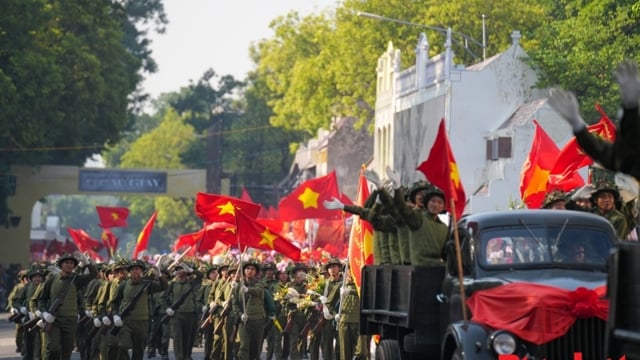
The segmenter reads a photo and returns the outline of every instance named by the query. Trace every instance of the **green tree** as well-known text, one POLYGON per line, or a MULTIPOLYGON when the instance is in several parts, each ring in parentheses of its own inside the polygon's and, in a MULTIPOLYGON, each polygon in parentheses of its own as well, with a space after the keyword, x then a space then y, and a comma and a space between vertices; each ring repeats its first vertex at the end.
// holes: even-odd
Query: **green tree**
POLYGON ((535 40, 527 50, 531 58, 531 64, 539 70, 539 87, 560 87, 575 92, 587 121, 597 120, 599 116, 593 107, 598 102, 610 115, 614 115, 620 101, 619 91, 612 74, 618 64, 625 59, 637 60, 640 49, 640 13, 637 9, 637 1, 628 0, 570 1, 566 0, 549 9, 554 19, 548 26, 540 27, 535 33, 535 40))

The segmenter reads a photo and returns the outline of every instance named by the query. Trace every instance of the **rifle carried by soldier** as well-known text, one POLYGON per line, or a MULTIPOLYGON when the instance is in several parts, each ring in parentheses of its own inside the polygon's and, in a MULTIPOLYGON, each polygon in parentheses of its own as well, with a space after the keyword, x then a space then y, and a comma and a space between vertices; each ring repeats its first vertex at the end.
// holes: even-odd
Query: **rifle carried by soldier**
MULTIPOLYGON (((74 282, 77 276, 77 271, 73 276, 70 281, 65 283, 63 287, 59 292, 47 310, 47 312, 53 316, 55 316, 64 303, 64 299, 66 296, 72 283, 74 282)), ((45 323, 42 329, 47 334, 51 329, 54 323, 45 321, 44 317, 42 316, 36 316, 24 324, 23 328, 28 331, 32 331, 35 327, 41 320, 45 323)))
MULTIPOLYGON (((192 284, 188 290, 182 294, 180 298, 176 300, 173 304, 170 305, 170 309, 174 311, 180 307, 186 300, 190 293, 192 293, 196 286, 192 284)), ((162 323, 166 323, 172 317, 168 314, 166 314, 162 317, 161 321, 162 323)))
MULTIPOLYGON (((122 319, 126 318, 133 310, 144 291, 151 283, 151 281, 145 281, 142 286, 138 290, 127 304, 122 310, 119 317, 122 319)), ((109 332, 110 335, 117 335, 122 327, 115 325, 115 319, 114 321, 114 325, 109 332)))

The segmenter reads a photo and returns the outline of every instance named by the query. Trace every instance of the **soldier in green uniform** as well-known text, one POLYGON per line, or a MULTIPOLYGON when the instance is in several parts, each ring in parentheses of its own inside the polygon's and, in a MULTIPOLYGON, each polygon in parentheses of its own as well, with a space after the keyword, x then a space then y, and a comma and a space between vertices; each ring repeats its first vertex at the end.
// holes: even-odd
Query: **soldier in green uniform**
MULTIPOLYGON (((28 272, 28 283, 23 287, 22 291, 18 292, 14 298, 13 306, 20 309, 20 313, 26 313, 29 320, 33 319, 35 316, 35 309, 30 309, 29 300, 32 298, 38 287, 44 281, 45 271, 37 266, 33 266, 28 272)), ((41 358, 41 339, 39 327, 35 327, 30 331, 20 331, 23 333, 22 340, 22 351, 23 359, 32 360, 41 358)))
POLYGON ((559 190, 553 190, 546 194, 542 204, 542 209, 548 209, 565 210, 568 202, 569 202, 569 198, 567 196, 563 191, 559 190))
POLYGON ((210 312, 210 303, 209 299, 211 292, 215 293, 215 288, 217 285, 218 273, 216 264, 204 269, 205 273, 205 277, 203 280, 199 293, 199 302, 203 303, 202 314, 200 324, 199 333, 202 337, 202 341, 204 345, 204 350, 205 358, 210 358, 213 346, 213 321, 208 317, 213 316, 210 312), (204 323, 208 323, 208 325, 204 327, 204 323))
POLYGON ((220 315, 224 307, 224 299, 225 297, 223 293, 226 289, 229 281, 228 272, 229 268, 229 264, 220 264, 218 267, 218 278, 214 287, 209 294, 208 303, 209 301, 209 311, 213 317, 213 341, 210 359, 221 359, 223 355, 224 333, 224 322, 227 320, 220 315), (220 331, 215 332, 216 328, 220 331))
MULTIPOLYGON (((278 283, 278 279, 276 278, 277 270, 275 263, 269 262, 262 266, 261 277, 265 291, 269 291, 273 300, 274 293, 272 288, 278 283)), ((275 343, 276 333, 280 330, 268 323, 272 320, 270 319, 266 319, 265 330, 266 332, 262 335, 266 341, 266 348, 267 360, 274 356, 273 355, 275 351, 275 343)), ((274 310, 273 316, 277 316, 280 310, 278 305, 274 310)), ((273 306, 276 306, 275 302, 273 306)))
POLYGON ((303 264, 297 263, 291 269, 290 274, 292 280, 287 284, 288 292, 284 297, 283 307, 287 312, 287 325, 285 326, 290 340, 290 344, 289 355, 291 360, 301 360, 302 356, 302 342, 306 342, 306 334, 301 334, 306 322, 306 317, 303 311, 297 307, 298 305, 307 292, 307 267, 303 264))
POLYGON ((259 281, 257 278, 260 268, 259 264, 253 259, 242 264, 242 270, 243 276, 233 291, 232 311, 242 319, 238 325, 239 346, 237 359, 242 360, 258 360, 261 353, 263 338, 263 332, 266 316, 265 308, 264 304, 265 300, 265 290, 263 282, 259 281))
MULTIPOLYGON (((169 358, 168 350, 171 336, 170 322, 163 323, 162 320, 165 314, 166 290, 151 294, 149 302, 150 316, 151 316, 147 358, 154 358, 157 352, 161 357, 162 360, 168 360, 169 358)), ((162 276, 171 281, 171 275, 168 270, 163 268, 161 270, 162 276)))
POLYGON ((204 275, 199 271, 195 270, 186 263, 180 263, 175 268, 174 279, 169 283, 169 287, 166 291, 166 313, 171 319, 171 330, 173 339, 174 355, 176 360, 187 360, 191 358, 194 343, 198 325, 199 314, 203 304, 199 303, 197 295, 204 275))
POLYGON ((331 308, 336 306, 339 299, 335 298, 334 303, 329 302, 329 296, 342 286, 342 281, 341 272, 343 265, 340 259, 333 257, 325 265, 325 269, 327 273, 323 289, 323 293, 319 300, 322 304, 322 315, 325 320, 321 327, 321 346, 323 358, 327 360, 336 359, 340 359, 339 344, 337 340, 338 334, 334 326, 333 321, 334 316, 332 312, 331 308))
MULTIPOLYGON (((24 269, 19 271, 17 275, 18 282, 14 286, 10 292, 7 299, 7 307, 10 307, 11 314, 17 316, 20 314, 20 307, 16 308, 13 304, 17 295, 24 290, 25 287, 28 282, 28 271, 24 269)), ((20 329, 21 324, 16 322, 14 336, 15 334, 16 353, 21 353, 22 346, 23 342, 23 335, 20 329)))
POLYGON ((359 296, 351 274, 345 274, 345 282, 343 286, 334 288, 329 298, 329 303, 338 304, 338 309, 334 307, 335 319, 338 324, 338 333, 340 353, 340 359, 365 359, 362 355, 363 349, 358 348, 359 340, 359 296))
POLYGON ((119 354, 127 353, 128 349, 132 349, 131 360, 142 360, 144 356, 144 352, 146 345, 150 317, 149 302, 149 295, 167 289, 168 285, 167 280, 161 276, 160 271, 157 267, 151 267, 153 279, 143 279, 143 274, 146 269, 146 264, 140 260, 136 260, 129 265, 128 270, 130 275, 129 279, 119 283, 115 296, 112 300, 112 307, 117 312, 113 315, 113 319, 114 326, 122 328, 117 334, 118 340, 119 354))
POLYGON ((97 270, 87 257, 79 253, 72 255, 68 254, 60 257, 57 262, 62 272, 47 279, 43 285, 42 291, 38 300, 38 307, 41 312, 41 318, 52 327, 45 337, 46 359, 70 359, 74 344, 77 325, 78 307, 78 290, 97 276, 97 270), (81 261, 89 273, 85 274, 75 269, 81 261), (51 313, 53 302, 62 302, 55 313, 51 313))
POLYGON ((98 289, 101 282, 102 270, 102 264, 97 264, 96 268, 98 272, 97 276, 93 279, 84 287, 80 291, 82 303, 81 313, 79 314, 80 318, 77 329, 76 341, 78 350, 81 354, 81 359, 90 359, 91 344, 93 339, 88 337, 89 331, 94 327, 93 320, 93 312, 91 308, 92 304, 95 300, 98 289))
POLYGON ((104 276, 104 280, 98 289, 94 302, 91 309, 95 315, 93 320, 94 326, 100 328, 95 336, 98 343, 98 350, 100 360, 105 360, 109 359, 110 340, 108 333, 105 332, 107 328, 111 325, 111 321, 109 318, 108 305, 111 288, 115 279, 115 275, 114 268, 119 265, 114 264, 112 265, 105 266, 104 276))
POLYGON ((591 196, 592 209, 590 210, 594 213, 604 217, 612 224, 620 239, 626 239, 630 231, 625 215, 616 208, 616 204, 620 201, 620 194, 616 184, 604 181, 596 184, 596 191, 591 196))
MULTIPOLYGON (((445 197, 443 192, 435 186, 431 186, 425 191, 423 201, 424 208, 408 206, 400 188, 400 174, 393 170, 387 168, 387 173, 394 193, 393 204, 410 230, 409 235, 409 241, 411 264, 415 266, 442 266, 442 250, 448 235, 448 227, 437 216, 445 210, 445 197)), ((385 191, 378 175, 372 171, 365 171, 365 177, 377 186, 379 190, 385 191)), ((416 197, 416 202, 420 201, 416 197)))

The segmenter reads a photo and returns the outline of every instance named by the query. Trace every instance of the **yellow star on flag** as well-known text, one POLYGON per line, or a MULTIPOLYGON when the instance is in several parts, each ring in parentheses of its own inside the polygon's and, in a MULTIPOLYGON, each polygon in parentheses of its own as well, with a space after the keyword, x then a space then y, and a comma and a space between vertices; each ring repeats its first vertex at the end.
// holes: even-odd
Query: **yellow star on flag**
POLYGON ((525 200, 529 196, 537 193, 546 191, 546 188, 549 176, 550 170, 546 170, 536 166, 533 174, 530 180, 524 195, 525 200))
POLYGON ((276 235, 272 234, 268 228, 264 228, 266 229, 260 234, 261 238, 259 245, 265 245, 269 247, 270 249, 274 249, 274 247, 273 243, 277 237, 276 235))
POLYGON ((373 253, 373 236, 371 232, 367 229, 364 231, 363 242, 363 253, 365 259, 368 256, 373 253))
POLYGON ((304 209, 311 208, 318 208, 318 204, 317 204, 319 196, 319 193, 316 192, 307 187, 304 191, 298 198, 302 203, 304 209))
POLYGON ((111 216, 113 220, 118 220, 119 218, 119 217, 118 213, 114 212, 110 214, 112 215, 111 216))
POLYGON ((216 206, 220 209, 220 211, 219 215, 230 214, 233 216, 235 216, 235 208, 231 201, 229 201, 225 204, 216 206))
POLYGON ((229 232, 233 234, 237 233, 236 232, 236 228, 234 227, 228 227, 224 229, 225 232, 229 232))
POLYGON ((459 188, 460 183, 460 179, 458 170, 457 165, 455 162, 449 162, 450 172, 450 177, 453 182, 454 183, 456 188, 459 188))

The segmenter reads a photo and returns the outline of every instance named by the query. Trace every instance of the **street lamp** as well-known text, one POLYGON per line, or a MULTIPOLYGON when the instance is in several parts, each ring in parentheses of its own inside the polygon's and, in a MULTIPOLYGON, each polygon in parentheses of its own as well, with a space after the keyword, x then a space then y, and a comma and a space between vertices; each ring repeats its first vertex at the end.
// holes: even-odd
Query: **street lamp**
MULTIPOLYGON (((449 36, 448 29, 411 22, 387 17, 376 14, 366 12, 357 11, 355 15, 380 21, 386 21, 411 26, 424 28, 436 31, 449 36)), ((452 34, 462 37, 464 41, 464 44, 460 44, 459 40, 451 39, 451 40, 455 41, 462 46, 469 54, 475 58, 478 56, 468 47, 468 43, 470 42, 479 46, 483 49, 483 62, 486 58, 486 51, 485 26, 485 18, 484 14, 482 18, 483 26, 483 39, 482 43, 467 35, 462 33, 451 30, 452 34)))

